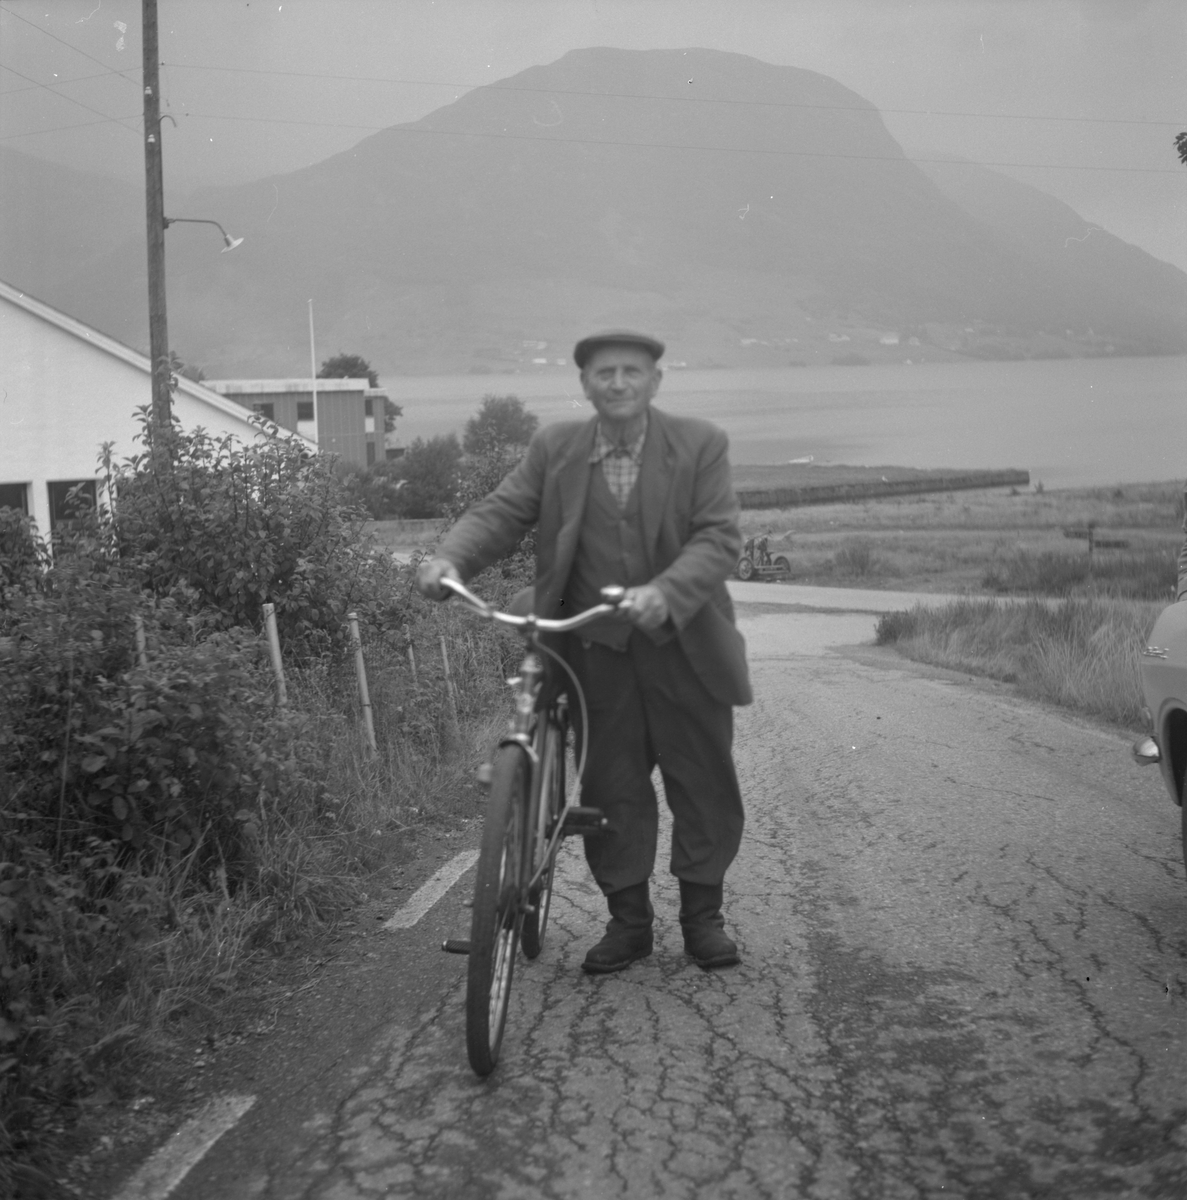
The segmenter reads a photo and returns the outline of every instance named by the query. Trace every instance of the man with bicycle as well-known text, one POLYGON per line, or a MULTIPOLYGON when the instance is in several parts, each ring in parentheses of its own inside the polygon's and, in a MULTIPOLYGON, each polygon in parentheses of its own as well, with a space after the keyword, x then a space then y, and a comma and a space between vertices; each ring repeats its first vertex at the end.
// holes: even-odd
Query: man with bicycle
POLYGON ((602 810, 609 828, 585 841, 587 863, 607 899, 610 916, 605 935, 588 953, 582 967, 593 974, 617 971, 652 953, 653 941, 649 882, 658 846, 658 808, 650 774, 659 765, 673 822, 670 866, 680 883, 680 918, 686 951, 706 969, 738 963, 737 947, 724 931, 721 884, 741 841, 743 809, 732 757, 732 706, 751 702, 744 646, 725 584, 742 548, 724 433, 706 421, 669 415, 650 406, 663 374, 657 365, 665 346, 654 338, 627 331, 611 331, 582 339, 573 351, 584 391, 597 413, 593 420, 553 424, 538 431, 520 463, 490 496, 472 507, 449 531, 436 556, 421 567, 418 583, 424 595, 443 600, 442 576, 465 580, 495 561, 533 527, 538 527, 534 611, 541 617, 563 617, 599 603, 601 586, 623 584, 627 593, 617 612, 569 636, 563 651, 586 696, 590 720, 587 775, 581 803, 602 810))

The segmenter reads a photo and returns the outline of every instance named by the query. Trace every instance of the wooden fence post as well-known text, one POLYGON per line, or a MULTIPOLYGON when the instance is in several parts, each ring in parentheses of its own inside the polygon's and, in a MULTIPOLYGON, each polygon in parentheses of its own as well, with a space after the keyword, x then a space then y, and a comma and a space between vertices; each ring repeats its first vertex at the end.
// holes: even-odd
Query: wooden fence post
POLYGON ((367 681, 357 613, 353 611, 347 614, 350 627, 351 639, 355 654, 355 661, 367 743, 371 756, 375 755, 377 751, 372 709, 367 681))
POLYGON ((461 739, 453 680, 451 675, 445 637, 441 634, 439 638, 445 688, 445 709, 443 723, 443 748, 448 752, 455 752, 460 749, 461 739))
POLYGON ((279 707, 285 707, 287 703, 287 691, 277 627, 274 603, 264 603, 263 609, 267 637, 275 676, 277 683, 277 699, 279 707))
POLYGON ((405 634, 407 641, 407 655, 410 665, 412 676, 414 692, 419 690, 419 683, 417 667, 412 636, 409 628, 405 626, 405 634))
POLYGON ((147 656, 146 639, 143 621, 139 613, 134 613, 133 618, 138 663, 141 669, 147 669, 147 656))

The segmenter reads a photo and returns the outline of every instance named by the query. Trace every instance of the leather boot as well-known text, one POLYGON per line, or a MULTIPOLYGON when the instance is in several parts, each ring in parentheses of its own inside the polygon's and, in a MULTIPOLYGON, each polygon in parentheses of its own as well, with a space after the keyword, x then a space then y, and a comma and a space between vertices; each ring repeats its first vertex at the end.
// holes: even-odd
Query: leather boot
POLYGON ((649 898, 648 881, 608 894, 606 898, 611 918, 601 941, 590 949, 582 965, 587 973, 611 973, 624 969, 632 963, 651 954, 653 947, 652 923, 654 914, 649 898))
POLYGON ((724 919, 721 912, 723 893, 722 884, 711 885, 697 884, 681 879, 679 883, 681 902, 679 919, 682 927, 685 949, 699 966, 708 969, 737 964, 740 960, 735 943, 724 933, 724 919))

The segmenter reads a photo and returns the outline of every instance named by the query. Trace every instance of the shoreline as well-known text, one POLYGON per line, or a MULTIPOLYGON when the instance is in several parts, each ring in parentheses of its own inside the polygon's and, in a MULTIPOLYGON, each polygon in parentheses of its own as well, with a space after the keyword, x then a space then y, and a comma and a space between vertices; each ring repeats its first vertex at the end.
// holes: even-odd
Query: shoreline
POLYGON ((861 501, 870 499, 941 492, 1009 487, 1030 488, 1030 473, 1020 469, 953 470, 882 466, 868 467, 834 464, 788 463, 770 465, 736 466, 733 471, 735 491, 742 509, 769 509, 861 501))

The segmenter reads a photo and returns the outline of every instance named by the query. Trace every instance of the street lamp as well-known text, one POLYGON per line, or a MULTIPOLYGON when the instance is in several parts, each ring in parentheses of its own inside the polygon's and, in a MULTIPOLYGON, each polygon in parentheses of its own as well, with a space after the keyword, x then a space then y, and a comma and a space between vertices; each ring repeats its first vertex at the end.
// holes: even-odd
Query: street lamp
POLYGON ((226 231, 219 222, 210 219, 174 218, 163 217, 163 222, 165 229, 175 223, 202 223, 214 225, 222 234, 225 244, 222 252, 226 252, 235 248, 244 242, 244 238, 232 238, 226 231))

